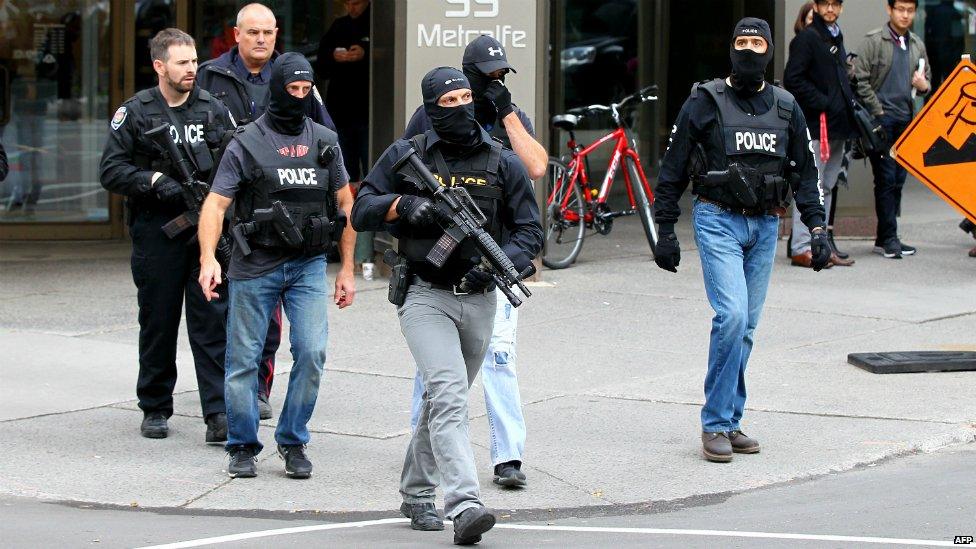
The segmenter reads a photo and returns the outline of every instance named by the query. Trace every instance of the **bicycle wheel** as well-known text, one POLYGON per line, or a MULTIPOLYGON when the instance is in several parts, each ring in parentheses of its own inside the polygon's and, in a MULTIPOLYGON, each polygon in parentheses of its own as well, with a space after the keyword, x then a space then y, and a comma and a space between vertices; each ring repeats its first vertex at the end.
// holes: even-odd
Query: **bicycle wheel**
POLYGON ((567 165, 558 159, 549 158, 546 180, 547 214, 548 222, 545 235, 545 246, 542 258, 542 264, 551 269, 561 269, 570 266, 577 258, 581 250, 585 228, 584 217, 584 204, 579 186, 575 183, 570 186, 570 175, 567 165))
POLYGON ((636 202, 636 208, 644 229, 645 234, 653 256, 656 252, 656 246, 658 239, 658 235, 652 208, 643 184, 643 180, 638 176, 638 173, 632 159, 627 159, 627 165, 636 202))

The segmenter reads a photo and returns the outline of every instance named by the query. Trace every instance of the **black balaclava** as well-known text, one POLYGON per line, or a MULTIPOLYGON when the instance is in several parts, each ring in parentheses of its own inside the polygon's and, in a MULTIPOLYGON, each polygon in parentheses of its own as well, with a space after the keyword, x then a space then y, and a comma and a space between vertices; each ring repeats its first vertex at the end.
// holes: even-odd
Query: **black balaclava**
POLYGON ((296 81, 305 81, 314 82, 314 75, 311 65, 304 56, 298 53, 291 52, 281 55, 276 59, 272 68, 269 86, 269 101, 266 112, 269 125, 276 132, 287 135, 300 135, 305 127, 305 115, 313 99, 313 91, 303 98, 298 98, 291 95, 286 91, 285 86, 296 81))
POLYGON ((732 86, 740 95, 749 96, 758 92, 763 85, 766 68, 773 58, 773 44, 770 28, 767 22, 759 18, 746 17, 739 21, 734 30, 730 47, 730 55, 732 66, 732 74, 730 78, 732 86), (736 38, 742 36, 758 36, 764 38, 769 46, 764 54, 759 54, 751 50, 736 50, 734 44, 736 38))
MULTIPOLYGON (((473 65, 464 64, 462 68, 463 73, 470 83, 473 97, 475 117, 479 124, 484 125, 495 124, 497 117, 497 111, 492 102, 484 97, 485 92, 488 86, 492 81, 490 77, 484 74, 473 65)), ((504 81, 504 75, 500 80, 504 81)))
POLYGON ((462 72, 452 67, 439 67, 428 72, 422 80, 421 88, 425 112, 431 121, 432 127, 440 138, 449 143, 463 147, 472 147, 482 143, 481 128, 475 119, 473 103, 451 107, 444 107, 437 104, 439 98, 446 93, 460 89, 471 89, 471 84, 462 72))

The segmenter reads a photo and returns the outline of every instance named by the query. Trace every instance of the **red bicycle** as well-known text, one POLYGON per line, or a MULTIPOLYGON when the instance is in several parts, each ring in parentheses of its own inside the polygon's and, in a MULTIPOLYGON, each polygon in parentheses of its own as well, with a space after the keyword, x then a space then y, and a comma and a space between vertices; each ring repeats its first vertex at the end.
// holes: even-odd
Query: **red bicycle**
POLYGON ((640 217, 652 254, 657 242, 657 232, 651 207, 654 197, 639 158, 629 125, 622 113, 624 109, 657 100, 657 86, 649 86, 610 106, 596 105, 574 109, 552 118, 552 125, 569 133, 568 147, 572 151, 568 164, 557 158, 549 158, 547 177, 547 206, 548 224, 542 263, 550 269, 566 268, 575 262, 580 253, 588 229, 602 235, 610 234, 614 218, 635 215, 640 217), (585 147, 577 143, 574 131, 580 120, 587 116, 609 113, 618 128, 585 147), (599 188, 592 187, 588 173, 586 157, 597 148, 608 142, 615 143, 606 173, 599 188), (622 161, 625 166, 623 177, 631 208, 613 212, 607 202, 617 170, 622 161))

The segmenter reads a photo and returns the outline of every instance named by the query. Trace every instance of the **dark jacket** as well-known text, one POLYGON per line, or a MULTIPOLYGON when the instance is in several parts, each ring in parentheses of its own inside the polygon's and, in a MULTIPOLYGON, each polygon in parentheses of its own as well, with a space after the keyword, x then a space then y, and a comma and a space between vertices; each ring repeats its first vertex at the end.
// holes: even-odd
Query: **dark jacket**
POLYGON ((0 143, 0 182, 4 181, 7 176, 9 170, 7 157, 4 149, 2 143, 0 143))
MULTIPOLYGON (((891 68, 893 61, 893 50, 896 45, 886 24, 869 32, 861 44, 855 64, 855 72, 857 79, 858 96, 873 116, 880 116, 884 113, 881 102, 877 96, 877 92, 881 87, 891 68)), ((909 31, 909 66, 911 71, 915 71, 920 59, 925 59, 925 77, 931 83, 932 73, 924 41, 915 33, 909 31)), ((923 93, 918 91, 918 95, 923 96, 931 92, 929 90, 923 93)))
POLYGON ((789 48, 789 56, 784 73, 784 87, 793 94, 800 105, 811 131, 811 137, 815 140, 820 138, 820 114, 826 112, 829 139, 847 139, 857 136, 857 129, 852 110, 854 95, 847 72, 847 53, 844 46, 842 33, 835 38, 830 33, 822 17, 814 13, 814 22, 791 41, 789 48))
POLYGON ((359 18, 353 19, 347 15, 336 19, 322 38, 318 50, 317 76, 321 79, 330 81, 326 95, 326 103, 341 126, 367 124, 369 113, 370 9, 368 6, 359 18), (364 58, 357 62, 339 63, 334 60, 333 53, 338 46, 349 50, 354 44, 363 48, 365 52, 364 58))
MULTIPOLYGON (((209 60, 200 65, 197 74, 196 83, 201 87, 223 102, 231 112, 238 124, 249 122, 260 116, 263 112, 252 113, 251 102, 245 84, 234 70, 233 65, 238 54, 236 46, 217 58, 209 60)), ((335 125, 324 106, 317 90, 313 86, 313 91, 316 100, 305 114, 314 121, 336 131, 335 125)), ((278 52, 273 52, 269 63, 273 63, 278 56, 278 52)))

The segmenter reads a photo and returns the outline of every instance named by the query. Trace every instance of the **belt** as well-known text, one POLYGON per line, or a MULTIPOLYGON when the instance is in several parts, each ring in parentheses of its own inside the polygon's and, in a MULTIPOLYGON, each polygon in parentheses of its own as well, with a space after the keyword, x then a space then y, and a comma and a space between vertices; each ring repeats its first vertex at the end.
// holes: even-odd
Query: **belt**
POLYGON ((744 208, 734 207, 718 201, 706 198, 700 195, 697 196, 699 201, 715 205, 723 209, 751 217, 763 215, 773 215, 781 217, 785 215, 786 211, 785 207, 765 208, 744 208))
POLYGON ((486 294, 490 291, 486 289, 472 291, 463 291, 459 289, 458 285, 435 283, 430 282, 423 279, 417 275, 411 276, 411 285, 415 285, 428 288, 452 292, 455 296, 466 295, 481 295, 486 294))

